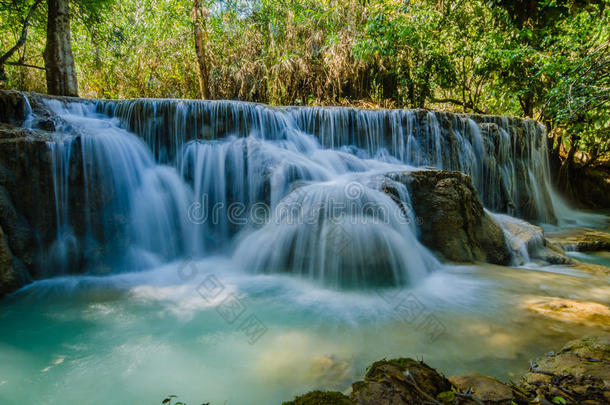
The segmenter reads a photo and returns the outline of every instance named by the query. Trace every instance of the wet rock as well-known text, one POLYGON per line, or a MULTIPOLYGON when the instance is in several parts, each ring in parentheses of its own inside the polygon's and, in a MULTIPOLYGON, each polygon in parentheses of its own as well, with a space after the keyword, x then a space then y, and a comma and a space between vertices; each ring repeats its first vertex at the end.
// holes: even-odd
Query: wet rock
MULTIPOLYGON (((32 128, 21 128, 28 108, 23 93, 0 91, 0 105, 10 109, 9 113, 5 108, 0 115, 0 226, 4 229, 5 241, 11 252, 13 271, 19 274, 20 283, 14 283, 5 277, 0 283, 0 289, 5 293, 12 291, 31 278, 37 279, 52 275, 55 270, 50 260, 55 252, 54 245, 58 235, 51 148, 47 144, 53 139, 53 133, 41 128, 55 130, 55 122, 59 122, 39 99, 38 95, 29 95, 30 106, 39 118, 32 121, 32 128)), ((79 147, 75 147, 68 172, 68 180, 70 187, 68 203, 73 221, 72 225, 79 233, 79 238, 86 229, 83 197, 83 187, 82 164, 79 147)), ((67 270, 74 273, 82 271, 81 252, 72 252, 74 265, 67 270)))
POLYGON ((514 389, 507 385, 502 383, 493 377, 485 376, 479 373, 471 373, 469 374, 461 375, 450 377, 449 380, 458 391, 465 392, 471 391, 474 396, 485 404, 504 405, 511 405, 517 396, 520 396, 514 389))
POLYGON ((406 184, 409 190, 415 215, 420 219, 421 240, 426 246, 440 254, 447 260, 461 262, 487 261, 491 263, 505 265, 510 263, 511 255, 503 231, 493 218, 485 211, 472 184, 470 177, 460 172, 435 170, 418 170, 418 171, 387 174, 388 178, 406 184))
POLYGON ((0 122, 17 126, 21 126, 25 119, 27 107, 26 100, 23 93, 17 91, 7 90, 0 90, 0 122))
POLYGON ((451 383, 444 377, 424 363, 405 358, 390 360, 384 360, 373 363, 365 375, 364 380, 352 384, 352 393, 350 397, 353 402, 362 405, 388 405, 411 404, 436 403, 438 395, 451 391, 451 383))
POLYGON ((0 226, 0 297, 17 289, 27 283, 29 277, 24 267, 18 260, 14 258, 8 244, 7 237, 2 228, 0 226))
POLYGON ((596 275, 610 275, 610 268, 602 265, 600 265, 575 261, 576 263, 572 266, 576 269, 596 275))
POLYGON ((548 173, 549 169, 546 164, 546 136, 540 133, 546 131, 533 121, 510 118, 503 118, 490 122, 483 115, 479 123, 485 143, 485 149, 491 157, 483 162, 486 174, 485 183, 488 183, 488 193, 483 194, 484 204, 495 212, 501 212, 529 220, 555 224, 557 220, 545 180, 532 174, 548 173), (498 168, 503 166, 506 171, 512 172, 511 181, 499 174, 498 168), (512 153, 505 153, 507 137, 512 153), (536 132, 539 136, 531 137, 532 132, 536 132), (504 121, 502 128, 498 123, 504 121))
POLYGON ((35 259, 34 254, 36 250, 36 237, 34 231, 23 217, 17 210, 14 205, 8 192, 5 187, 0 186, 0 225, 6 230, 6 234, 9 235, 8 242, 10 248, 14 255, 20 259, 25 265, 29 267, 33 265, 35 259))
POLYGON ((283 405, 356 405, 351 400, 340 392, 326 391, 313 391, 304 395, 297 397, 292 401, 283 402, 283 405))
POLYGON ((560 246, 565 250, 578 251, 610 251, 610 233, 598 230, 587 228, 571 228, 547 234, 547 240, 560 246))
POLYGON ((564 250, 558 245, 545 238, 544 230, 540 227, 529 223, 523 220, 506 215, 494 214, 493 216, 505 232, 510 247, 512 251, 515 264, 520 265, 533 259, 539 260, 549 264, 560 264, 573 265, 578 263, 566 255, 564 250))
POLYGON ((541 404, 543 399, 552 403, 589 404, 597 404, 610 403, 610 336, 606 334, 598 337, 589 337, 569 342, 557 353, 551 352, 546 356, 532 362, 530 370, 523 378, 520 385, 523 390, 530 393, 531 398, 538 398, 541 404))
POLYGON ((560 321, 596 327, 605 330, 610 330, 610 309, 605 305, 599 303, 573 300, 571 299, 551 297, 532 297, 525 299, 523 303, 526 309, 541 315, 560 321))
POLYGON ((519 405, 532 404, 603 404, 610 403, 610 335, 606 334, 602 336, 585 338, 569 342, 558 353, 550 352, 546 357, 530 362, 530 370, 517 385, 503 383, 494 378, 476 373, 455 376, 447 379, 425 363, 406 358, 377 361, 370 366, 363 380, 352 384, 352 392, 349 399, 339 392, 328 392, 314 391, 285 404, 331 404, 388 405, 435 404, 519 405))

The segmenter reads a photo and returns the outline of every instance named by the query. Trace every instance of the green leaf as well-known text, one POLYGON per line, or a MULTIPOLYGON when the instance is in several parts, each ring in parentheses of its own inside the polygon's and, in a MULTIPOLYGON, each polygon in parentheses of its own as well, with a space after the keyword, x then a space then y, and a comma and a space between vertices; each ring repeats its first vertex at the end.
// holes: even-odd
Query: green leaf
POLYGON ((447 392, 442 392, 437 395, 437 398, 440 402, 445 403, 450 403, 454 401, 455 397, 455 393, 452 391, 445 391, 447 392))

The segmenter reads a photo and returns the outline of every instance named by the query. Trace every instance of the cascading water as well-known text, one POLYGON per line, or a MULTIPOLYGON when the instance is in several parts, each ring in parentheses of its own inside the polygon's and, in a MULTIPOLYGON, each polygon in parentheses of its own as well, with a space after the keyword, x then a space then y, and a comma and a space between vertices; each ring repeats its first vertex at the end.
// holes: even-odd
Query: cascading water
POLYGON ((418 244, 411 226, 413 217, 405 214, 390 197, 353 179, 353 174, 329 181, 316 183, 298 188, 286 196, 275 208, 269 224, 245 237, 234 255, 240 260, 245 259, 256 272, 285 271, 313 279, 322 279, 334 287, 345 286, 372 287, 380 285, 403 285, 420 278, 437 265, 436 259, 418 244))
MULTIPOLYGON (((293 116, 281 114, 259 106, 241 105, 246 118, 238 126, 251 131, 249 136, 186 140, 187 129, 194 125, 182 115, 186 104, 177 103, 176 124, 169 127, 173 134, 182 134, 164 148, 158 141, 163 138, 156 128, 159 109, 146 103, 143 108, 156 118, 140 126, 148 135, 141 140, 118 126, 119 120, 96 112, 92 103, 67 103, 53 100, 46 103, 65 123, 52 147, 80 142, 86 213, 88 251, 102 251, 116 269, 146 267, 179 257, 230 251, 234 244, 233 262, 252 273, 288 272, 334 287, 396 286, 412 283, 438 265, 437 261, 418 241, 408 194, 404 185, 396 185, 393 189, 400 189, 401 200, 399 204, 384 193, 374 175, 394 171, 404 171, 412 169, 384 151, 380 145, 368 145, 366 149, 344 144, 336 150, 324 148, 317 139, 297 128, 293 116), (360 192, 350 196, 349 187, 356 187, 360 192), (374 160, 367 151, 377 150, 374 160)), ((68 154, 58 157, 56 167, 70 167, 72 157, 68 154)), ((66 194, 67 181, 58 181, 58 189, 66 194)), ((54 168, 55 180, 66 178, 58 168, 54 168)), ((70 223, 70 213, 65 213, 63 222, 70 223)), ((57 206, 65 205, 58 196, 57 206)))
POLYGON ((413 166, 428 166, 465 172, 471 176, 485 206, 492 210, 541 222, 554 222, 556 218, 550 195, 548 157, 544 127, 532 121, 490 116, 473 116, 439 113, 421 110, 359 110, 350 108, 296 107, 276 108, 250 103, 221 101, 154 100, 139 99, 120 101, 98 101, 97 110, 119 119, 121 125, 146 140, 159 160, 171 162, 182 158, 180 152, 185 143, 197 139, 221 139, 230 135, 243 137, 254 134, 260 140, 289 142, 301 151, 311 146, 312 139, 301 134, 312 135, 322 148, 338 150, 343 148, 361 158, 385 161, 390 160, 413 166))
MULTIPOLYGON (((71 221, 76 221, 79 228, 87 230, 83 237, 88 243, 86 260, 100 260, 114 266, 122 266, 128 269, 150 266, 182 255, 192 250, 190 244, 193 232, 193 224, 183 215, 192 199, 190 191, 184 184, 174 168, 156 164, 146 146, 140 139, 119 128, 116 123, 95 112, 93 103, 66 103, 55 100, 48 100, 46 105, 65 122, 58 129, 55 142, 49 142, 53 158, 53 168, 59 231, 75 228, 71 221), (79 190, 69 190, 68 171, 73 161, 75 148, 79 149, 82 166, 76 170, 82 172, 83 184, 79 190), (81 199, 85 213, 78 222, 73 213, 67 212, 69 193, 81 199)), ((60 235, 58 241, 65 238, 60 235)))
MULTIPOLYGON (((79 140, 83 166, 85 206, 89 207, 87 221, 89 251, 117 257, 125 268, 142 267, 179 257, 220 252, 231 253, 239 242, 234 254, 254 272, 292 272, 333 285, 383 284, 396 285, 412 281, 415 275, 435 267, 434 260, 415 238, 416 226, 398 226, 395 218, 376 218, 359 208, 362 204, 397 205, 370 181, 374 174, 426 166, 462 171, 470 175, 487 209, 550 223, 555 220, 548 182, 549 175, 544 128, 531 121, 496 117, 464 116, 417 110, 359 110, 348 108, 274 108, 240 101, 135 100, 74 103, 48 101, 48 106, 66 122, 65 135, 51 146, 54 150, 57 206, 65 206, 67 181, 61 168, 69 167, 70 153, 59 156, 57 150, 79 140), (339 191, 349 183, 365 185, 367 201, 346 201, 339 191), (319 215, 314 223, 296 224, 296 219, 277 212, 278 207, 297 205, 305 216, 319 215), (328 234, 349 234, 352 243, 339 242, 348 247, 335 256, 329 251, 328 234), (365 262, 369 251, 384 251, 385 263, 365 262), (400 245, 414 246, 410 253, 400 252, 400 245), (390 267, 387 274, 372 269, 390 267), (97 210, 89 208, 96 204, 104 206, 97 210)), ((71 229, 67 212, 58 217, 59 228, 71 229)), ((403 191, 402 204, 410 210, 408 192, 403 191)))
POLYGON ((55 211, 57 234, 55 242, 50 250, 51 253, 49 258, 51 266, 61 269, 71 269, 77 267, 78 263, 70 263, 74 256, 73 252, 78 250, 78 241, 70 225, 68 208, 69 190, 69 163, 72 152, 73 140, 72 136, 64 137, 59 136, 57 140, 48 142, 51 153, 52 170, 54 174, 53 179, 53 187, 55 195, 56 207, 55 211))

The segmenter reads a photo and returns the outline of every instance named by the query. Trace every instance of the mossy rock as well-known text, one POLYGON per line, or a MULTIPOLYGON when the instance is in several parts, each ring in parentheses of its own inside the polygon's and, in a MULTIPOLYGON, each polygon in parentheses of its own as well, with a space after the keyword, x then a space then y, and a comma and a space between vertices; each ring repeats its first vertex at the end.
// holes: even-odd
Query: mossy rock
POLYGON ((355 405, 348 397, 339 392, 333 391, 324 391, 316 390, 295 398, 293 401, 283 402, 283 405, 355 405))
POLYGON ((366 405, 381 404, 396 405, 400 404, 434 402, 438 395, 451 390, 451 384, 446 378, 424 363, 408 358, 377 361, 370 366, 363 381, 356 382, 352 386, 351 400, 355 403, 366 405))

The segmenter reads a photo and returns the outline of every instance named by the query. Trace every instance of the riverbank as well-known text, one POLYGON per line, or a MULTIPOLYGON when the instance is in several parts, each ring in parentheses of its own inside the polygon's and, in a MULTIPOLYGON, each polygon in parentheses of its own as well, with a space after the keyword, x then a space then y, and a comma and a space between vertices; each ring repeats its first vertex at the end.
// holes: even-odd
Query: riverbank
POLYGON ((529 371, 516 382, 503 383, 494 378, 477 373, 458 375, 446 378, 424 362, 406 358, 378 361, 369 366, 363 380, 353 383, 347 393, 332 391, 313 391, 282 404, 287 405, 344 405, 461 404, 495 404, 499 405, 524 404, 597 404, 610 403, 610 336, 606 335, 599 337, 588 337, 572 341, 556 352, 551 351, 541 358, 531 361, 529 371))

